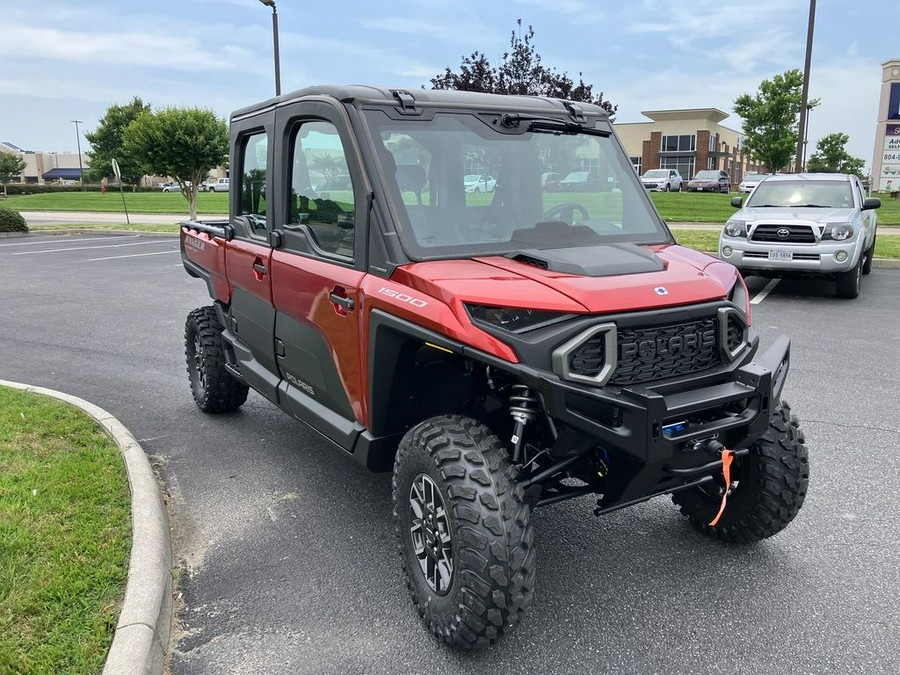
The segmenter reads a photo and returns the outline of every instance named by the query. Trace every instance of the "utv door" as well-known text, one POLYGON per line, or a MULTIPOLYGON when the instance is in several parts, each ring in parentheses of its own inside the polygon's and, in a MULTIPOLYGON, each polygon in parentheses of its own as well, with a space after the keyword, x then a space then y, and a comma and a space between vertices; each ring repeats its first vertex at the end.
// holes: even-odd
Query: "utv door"
POLYGON ((240 372, 249 385, 273 401, 277 401, 277 366, 275 360, 273 333, 275 318, 271 281, 271 248, 268 241, 270 211, 267 207, 267 195, 271 195, 272 137, 275 113, 267 113, 242 121, 233 121, 232 176, 235 180, 234 188, 229 193, 231 221, 236 237, 227 244, 225 262, 228 279, 233 288, 226 335, 232 343, 240 372))
POLYGON ((280 375, 279 398, 283 406, 350 452, 366 418, 361 355, 361 320, 363 313, 359 288, 365 274, 364 223, 366 201, 361 168, 353 147, 345 111, 323 102, 301 102, 278 110, 276 122, 283 149, 279 156, 277 181, 287 199, 280 200, 276 226, 281 245, 272 255, 273 298, 275 309, 275 354, 280 375))

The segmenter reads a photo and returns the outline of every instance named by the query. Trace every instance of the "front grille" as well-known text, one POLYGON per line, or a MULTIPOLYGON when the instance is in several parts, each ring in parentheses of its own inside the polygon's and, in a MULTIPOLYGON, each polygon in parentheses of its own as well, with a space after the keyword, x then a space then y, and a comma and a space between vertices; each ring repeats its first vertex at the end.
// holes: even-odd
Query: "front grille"
POLYGON ((811 227, 806 225, 790 225, 768 224, 760 224, 755 229, 751 237, 751 241, 760 242, 793 243, 816 243, 816 237, 811 227), (783 232, 787 232, 786 236, 780 236, 778 232, 783 232))
POLYGON ((744 341, 744 327, 734 315, 734 314, 729 313, 728 317, 727 332, 727 349, 730 354, 734 354, 737 349, 744 341))
MULTIPOLYGON (((664 326, 643 328, 622 328, 617 331, 616 369, 607 384, 623 386, 664 379, 699 372, 717 365, 721 362, 717 319, 710 318, 684 323, 664 326)), ((605 346, 605 334, 601 333, 590 338, 567 355, 569 372, 583 377, 598 377, 606 361, 605 346)), ((728 347, 732 351, 738 347, 743 338, 743 329, 736 319, 729 317, 728 332, 728 347)))

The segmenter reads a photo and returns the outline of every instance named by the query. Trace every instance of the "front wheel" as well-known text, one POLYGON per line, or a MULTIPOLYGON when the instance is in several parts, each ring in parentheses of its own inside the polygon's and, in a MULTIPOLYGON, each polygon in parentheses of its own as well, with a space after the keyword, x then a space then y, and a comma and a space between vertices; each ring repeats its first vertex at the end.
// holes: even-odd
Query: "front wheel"
POLYGON ((535 556, 529 507, 498 439, 483 425, 468 417, 448 416, 430 418, 411 429, 401 441, 396 455, 393 479, 394 518, 402 562, 412 600, 430 631, 450 646, 475 650, 492 644, 518 621, 532 599, 535 573, 535 556))
POLYGON ((185 351, 187 367, 192 394, 196 404, 204 412, 211 413, 234 412, 246 401, 249 389, 247 385, 234 378, 226 368, 225 349, 222 337, 223 328, 219 321, 215 308, 210 305, 193 310, 188 315, 185 328, 185 351))
POLYGON ((746 543, 770 537, 784 529, 797 515, 804 501, 808 485, 809 473, 808 453, 797 418, 791 416, 789 404, 781 402, 773 413, 767 432, 751 447, 749 454, 735 458, 732 473, 737 483, 729 497, 724 512, 715 527, 709 525, 719 510, 724 483, 712 483, 674 493, 673 501, 690 520, 693 526, 708 536, 731 543, 746 543))
POLYGON ((861 277, 863 273, 864 258, 867 253, 864 252, 857 264, 853 269, 838 276, 836 283, 836 293, 839 298, 852 299, 859 297, 861 285, 861 277))

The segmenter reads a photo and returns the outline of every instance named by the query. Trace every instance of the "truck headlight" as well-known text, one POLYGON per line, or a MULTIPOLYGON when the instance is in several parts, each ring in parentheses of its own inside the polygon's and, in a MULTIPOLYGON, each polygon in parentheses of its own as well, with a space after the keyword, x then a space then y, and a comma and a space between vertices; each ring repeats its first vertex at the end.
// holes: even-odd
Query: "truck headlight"
POLYGON ((726 236, 733 237, 746 237, 746 221, 730 220, 725 223, 724 232, 726 236))
POLYGON ((483 323, 515 333, 521 332, 545 326, 570 317, 573 315, 556 312, 535 310, 526 308, 509 308, 470 304, 466 304, 466 308, 473 321, 477 323, 483 323))
POLYGON ((838 241, 843 241, 853 236, 854 230, 852 224, 848 223, 838 223, 825 228, 823 235, 823 239, 830 239, 838 241))

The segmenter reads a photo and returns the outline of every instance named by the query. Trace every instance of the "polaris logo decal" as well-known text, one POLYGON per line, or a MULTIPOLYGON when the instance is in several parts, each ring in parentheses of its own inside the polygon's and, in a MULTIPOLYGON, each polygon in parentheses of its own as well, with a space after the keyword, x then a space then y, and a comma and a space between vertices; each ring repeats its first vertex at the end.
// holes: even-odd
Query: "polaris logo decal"
POLYGON ((664 296, 668 295, 668 290, 664 287, 661 286, 659 287, 654 288, 654 292, 658 295, 660 296, 664 296))
POLYGON ((397 291, 389 288, 382 287, 378 292, 379 293, 411 305, 418 308, 422 308, 429 304, 425 301, 397 291))
POLYGON ((637 357, 644 360, 653 358, 657 356, 672 356, 680 353, 689 354, 705 348, 716 346, 716 333, 715 328, 668 337, 663 337, 638 341, 622 342, 619 346, 619 360, 624 361, 632 360, 637 357))

